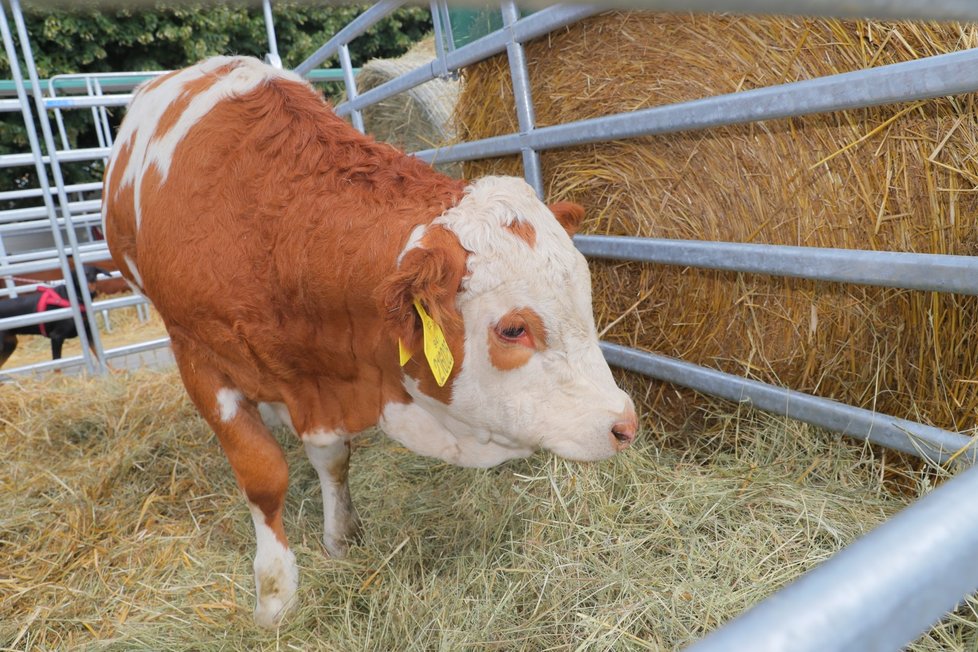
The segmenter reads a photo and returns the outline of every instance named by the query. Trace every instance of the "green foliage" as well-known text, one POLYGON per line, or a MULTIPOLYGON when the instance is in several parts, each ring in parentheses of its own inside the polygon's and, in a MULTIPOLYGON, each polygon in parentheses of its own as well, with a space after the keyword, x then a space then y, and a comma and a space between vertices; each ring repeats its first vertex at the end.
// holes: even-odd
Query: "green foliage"
MULTIPOLYGON (((25 9, 25 16, 40 75, 44 77, 60 73, 153 70, 178 68, 215 54, 247 54, 262 57, 268 48, 261 7, 234 4, 170 6, 159 4, 149 11, 123 8, 105 10, 25 9)), ((291 67, 297 65, 336 32, 363 11, 364 7, 291 3, 273 4, 277 38, 284 65, 291 67)), ((432 28, 427 9, 408 7, 400 10, 351 43, 351 54, 355 67, 371 58, 397 56, 432 28)), ((0 77, 10 77, 7 59, 0 59, 0 77)))
MULTIPOLYGON (((162 3, 150 9, 112 8, 61 9, 25 7, 25 18, 40 77, 45 78, 62 73, 159 70, 179 68, 216 54, 244 54, 263 57, 269 47, 261 7, 239 3, 196 6, 183 4, 172 7, 162 3)), ((296 66, 366 8, 308 3, 284 2, 272 4, 279 52, 286 67, 296 66)), ((352 42, 350 46, 354 67, 372 58, 397 57, 432 28, 428 10, 411 6, 403 8, 352 42)), ((0 115, 0 153, 27 152, 28 145, 20 113, 0 115)), ((90 113, 77 111, 66 114, 66 127, 73 147, 96 146, 90 113)), ((37 184, 32 180, 33 169, 0 170, 1 190, 37 184)), ((91 178, 92 170, 67 170, 67 180, 91 178)), ((0 57, 0 79, 12 77, 6 57, 0 57)), ((322 64, 337 65, 335 61, 322 64)))

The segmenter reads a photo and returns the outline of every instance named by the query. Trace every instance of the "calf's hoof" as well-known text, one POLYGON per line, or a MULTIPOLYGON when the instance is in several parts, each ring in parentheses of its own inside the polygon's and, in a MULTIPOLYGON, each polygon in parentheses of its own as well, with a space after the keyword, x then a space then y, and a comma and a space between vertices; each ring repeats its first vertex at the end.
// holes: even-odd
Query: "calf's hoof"
POLYGON ((269 563, 255 565, 255 574, 257 601, 254 613, 255 623, 262 627, 272 629, 278 627, 294 602, 297 588, 298 573, 293 553, 288 551, 284 558, 274 559, 269 563))

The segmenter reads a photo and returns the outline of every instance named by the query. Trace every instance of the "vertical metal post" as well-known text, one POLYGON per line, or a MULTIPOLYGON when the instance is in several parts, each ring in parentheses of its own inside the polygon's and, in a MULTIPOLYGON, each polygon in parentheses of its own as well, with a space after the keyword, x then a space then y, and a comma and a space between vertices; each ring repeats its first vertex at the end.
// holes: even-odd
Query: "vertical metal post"
MULTIPOLYGON (((16 298, 18 294, 16 290, 16 284, 12 276, 4 276, 4 283, 6 288, 9 292, 9 296, 12 298, 16 298)), ((0 234, 0 271, 4 267, 8 265, 7 254, 3 240, 2 234, 0 234)), ((0 10, 2 10, 2 6, 0 6, 0 10)))
POLYGON ((263 0, 262 5, 268 43, 268 52, 265 59, 268 64, 280 69, 282 68, 282 64, 277 45, 277 39, 274 26, 271 2, 270 0, 263 0))
MULTIPOLYGON (((507 51, 512 81, 521 141, 535 128, 535 118, 525 54, 522 44, 516 40, 512 27, 519 19, 519 10, 514 0, 505 0, 501 5, 504 27, 509 33, 507 51)), ((526 143, 521 143, 521 148, 525 179, 535 190, 540 198, 544 197, 543 181, 539 153, 526 143)))
POLYGON ((443 30, 443 15, 442 6, 439 0, 431 0, 430 5, 430 9, 433 27, 436 55, 436 59, 438 63, 437 70, 438 77, 444 78, 448 76, 448 69, 446 59, 446 49, 445 34, 443 30))
MULTIPOLYGON (((70 279, 70 269, 57 220, 57 214, 43 162, 43 157, 34 122, 11 31, 6 17, 6 8, 0 0, 0 30, 11 71, 34 162, 39 184, 48 214, 62 272, 66 279, 70 279)), ((93 374, 96 368, 91 356, 85 347, 82 347, 83 359, 89 372, 93 374)), ((78 333, 84 333, 84 322, 79 311, 74 310, 72 316, 78 333)), ((69 300, 75 307, 79 304, 73 284, 69 282, 67 288, 69 300)))
POLYGON ((436 0, 440 8, 440 14, 442 18, 442 28, 445 38, 446 46, 449 53, 455 50, 455 44, 448 4, 447 0, 436 0))
MULTIPOLYGON (((94 125, 99 146, 104 148, 108 146, 106 141, 97 107, 94 106, 90 109, 94 125)), ((93 81, 90 76, 86 76, 85 81, 86 91, 89 96, 95 96, 93 81)))
MULTIPOLYGON (((36 68, 19 0, 8 0, 10 6, 31 85, 38 119, 50 161, 51 172, 57 189, 57 194, 65 224, 67 237, 72 253, 72 259, 81 291, 80 303, 75 290, 64 249, 64 244, 57 222, 53 199, 41 158, 41 150, 31 120, 25 120, 32 124, 28 128, 29 138, 32 131, 35 139, 32 145, 41 184, 49 211, 56 244, 62 264, 69 299, 76 308, 84 304, 86 320, 77 309, 73 315, 80 340, 82 356, 90 372, 95 373, 102 371, 102 363, 105 359, 88 285, 84 281, 85 275, 61 169, 58 161, 56 145, 44 102, 44 98, 36 68), (97 358, 93 359, 86 344, 86 333, 91 335, 97 358)), ((19 96, 23 88, 23 78, 14 59, 15 52, 9 52, 11 70, 17 69, 16 78, 20 79, 19 96)), ((21 101, 26 102, 26 92, 21 101)))
POLYGON ((56 125, 61 139, 62 147, 65 149, 69 148, 69 141, 64 123, 62 111, 56 108, 54 110, 56 125))
MULTIPOLYGON (((111 148, 113 144, 113 137, 107 108, 104 105, 98 108, 105 148, 111 148)), ((101 98, 104 94, 100 80, 94 77, 93 82, 95 95, 101 98)), ((108 156, 103 160, 108 162, 108 156)))
MULTIPOLYGON (((352 101, 358 96, 348 44, 344 43, 339 48, 339 58, 343 74, 348 100, 352 101)), ((363 134, 365 131, 362 114, 358 109, 351 112, 351 118, 353 126, 363 134)))

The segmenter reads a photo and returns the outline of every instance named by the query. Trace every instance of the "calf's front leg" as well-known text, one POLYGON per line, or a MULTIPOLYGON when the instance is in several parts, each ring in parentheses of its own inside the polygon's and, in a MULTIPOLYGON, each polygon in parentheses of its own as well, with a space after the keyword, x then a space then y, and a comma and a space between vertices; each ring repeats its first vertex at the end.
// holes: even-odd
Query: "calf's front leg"
POLYGON ((323 501, 324 526, 323 543, 328 553, 335 558, 345 557, 348 552, 349 546, 359 534, 360 521, 351 499, 348 483, 349 462, 351 449, 349 440, 342 436, 318 430, 302 438, 307 457, 317 473, 320 481, 323 501))

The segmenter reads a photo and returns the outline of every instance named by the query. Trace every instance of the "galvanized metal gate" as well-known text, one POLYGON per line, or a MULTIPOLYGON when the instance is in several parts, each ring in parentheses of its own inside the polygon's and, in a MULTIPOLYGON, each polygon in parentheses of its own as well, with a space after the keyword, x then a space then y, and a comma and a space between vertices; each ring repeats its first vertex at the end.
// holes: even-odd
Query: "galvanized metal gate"
MULTIPOLYGON (((543 196, 539 152, 553 148, 910 101, 978 91, 978 50, 970 50, 903 63, 537 129, 522 43, 602 11, 596 6, 551 6, 523 18, 512 0, 501 3, 502 28, 456 49, 445 1, 431 2, 437 55, 429 64, 361 94, 357 90, 348 47, 353 40, 404 3, 395 0, 383 0, 357 17, 295 69, 308 77, 326 60, 337 56, 349 98, 335 110, 363 130, 362 111, 373 104, 497 54, 508 54, 520 132, 416 153, 422 159, 444 163, 520 153, 527 181, 543 196)), ((698 650, 756 650, 899 649, 978 586, 978 468, 966 471, 786 589, 693 647, 698 650)), ((978 295, 977 257, 621 237, 579 236, 574 240, 581 251, 591 257, 931 291, 978 295)), ((941 465, 955 459, 973 466, 977 453, 972 437, 606 342, 601 347, 612 364, 711 395, 742 402, 836 432, 915 454, 941 465)), ((85 77, 86 96, 65 100, 39 86, 17 0, 9 0, 30 80, 26 83, 15 70, 18 101, 0 102, 0 110, 21 110, 29 124, 32 100, 42 134, 31 134, 31 155, 15 162, 34 164, 42 183, 35 196, 44 198, 44 207, 28 217, 46 216, 56 243, 52 253, 67 277, 67 252, 75 252, 74 265, 105 254, 102 244, 85 242, 72 227, 88 225, 93 202, 69 197, 95 188, 64 187, 59 164, 86 156, 105 157, 104 146, 89 152, 58 150, 48 114, 71 108, 91 109, 96 124, 105 124, 101 108, 126 103, 128 95, 104 95, 110 76, 85 77)), ((643 0, 642 7, 690 11, 785 12, 845 16, 978 20, 978 2, 967 0, 811 0, 643 0)), ((27 273, 38 263, 5 256, 0 248, 0 275, 27 273)), ((135 298, 93 303, 85 290, 71 302, 86 306, 90 321, 95 310, 138 302, 135 298)), ((125 354, 131 347, 107 351, 98 346, 94 357, 86 355, 83 363, 96 372, 110 356, 125 354)), ((7 56, 16 61, 5 11, 0 16, 7 56)), ((65 310, 45 317, 72 315, 80 329, 92 326, 79 311, 65 310)), ((266 1, 271 61, 277 61, 270 7, 266 1)), ((0 214, 0 225, 23 223, 24 215, 0 214)), ((100 137, 111 143, 111 132, 103 126, 100 137)), ((12 157, 0 157, 0 165, 16 164, 12 157)), ((132 347, 164 346, 163 340, 132 347)), ((15 322, 0 319, 0 329, 15 322)))

